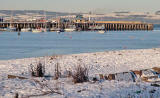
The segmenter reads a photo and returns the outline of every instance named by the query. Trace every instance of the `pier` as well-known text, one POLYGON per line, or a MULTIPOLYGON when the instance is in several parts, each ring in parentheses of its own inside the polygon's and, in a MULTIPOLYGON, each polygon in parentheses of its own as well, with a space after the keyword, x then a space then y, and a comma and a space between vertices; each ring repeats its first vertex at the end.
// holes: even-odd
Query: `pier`
POLYGON ((20 22, 0 22, 0 28, 7 28, 11 26, 17 28, 17 30, 21 30, 23 28, 32 28, 30 29, 39 28, 49 28, 47 29, 55 28, 59 28, 64 29, 71 25, 74 25, 75 26, 77 31, 85 31, 100 30, 111 31, 115 31, 132 30, 153 30, 154 27, 153 24, 139 22, 129 21, 89 21, 85 22, 87 21, 74 22, 73 21, 71 22, 59 22, 55 23, 49 22, 20 22))

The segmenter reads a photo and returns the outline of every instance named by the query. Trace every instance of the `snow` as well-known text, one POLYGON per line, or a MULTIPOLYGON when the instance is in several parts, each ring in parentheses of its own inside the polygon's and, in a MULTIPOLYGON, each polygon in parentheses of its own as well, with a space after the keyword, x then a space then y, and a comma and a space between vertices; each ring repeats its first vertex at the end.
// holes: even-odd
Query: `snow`
POLYGON ((47 98, 65 98, 63 97, 72 98, 120 98, 131 97, 138 98, 140 97, 145 98, 149 98, 153 95, 153 98, 158 98, 160 95, 160 87, 154 87, 150 85, 153 83, 160 83, 160 82, 154 82, 160 79, 148 79, 152 82, 147 82, 140 80, 133 83, 133 78, 131 70, 142 70, 142 77, 155 76, 157 75, 153 73, 152 67, 160 67, 160 47, 155 49, 148 49, 130 50, 112 51, 108 51, 92 53, 75 54, 69 55, 58 55, 49 57, 29 58, 20 59, 12 60, 0 60, 0 97, 5 98, 13 98, 15 95, 15 93, 18 93, 20 97, 47 98), (71 77, 66 77, 66 73, 69 71, 73 72, 79 64, 88 68, 89 70, 89 82, 81 83, 74 84, 71 77), (37 65, 35 64, 39 62, 45 64, 45 75, 49 77, 40 77, 42 78, 35 77, 31 77, 31 73, 29 71, 30 64, 37 65), (105 79, 99 80, 99 75, 101 74, 105 76, 109 74, 115 74, 115 80, 110 81, 105 79), (55 66, 58 62, 59 66, 59 69, 61 73, 61 78, 54 80, 54 76, 55 66), (12 78, 8 78, 8 75, 13 75, 28 78, 26 79, 12 78), (92 81, 93 76, 98 78, 97 82, 92 81), (55 93, 59 92, 60 94, 55 93))

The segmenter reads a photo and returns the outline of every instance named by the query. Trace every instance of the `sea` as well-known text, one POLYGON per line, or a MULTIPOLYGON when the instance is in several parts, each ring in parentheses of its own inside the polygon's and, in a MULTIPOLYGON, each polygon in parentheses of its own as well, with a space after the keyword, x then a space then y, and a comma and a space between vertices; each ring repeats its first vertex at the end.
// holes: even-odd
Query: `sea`
POLYGON ((87 31, 79 32, 63 32, 59 33, 53 32, 33 33, 31 32, 20 32, 20 34, 17 33, 19 32, 0 32, 0 60, 18 59, 25 58, 35 57, 48 56, 55 55, 72 54, 87 53, 94 52, 111 51, 115 50, 134 49, 145 49, 156 48, 160 48, 160 25, 155 25, 153 31, 108 31, 103 34, 101 34, 96 31, 92 31, 86 32, 87 31))

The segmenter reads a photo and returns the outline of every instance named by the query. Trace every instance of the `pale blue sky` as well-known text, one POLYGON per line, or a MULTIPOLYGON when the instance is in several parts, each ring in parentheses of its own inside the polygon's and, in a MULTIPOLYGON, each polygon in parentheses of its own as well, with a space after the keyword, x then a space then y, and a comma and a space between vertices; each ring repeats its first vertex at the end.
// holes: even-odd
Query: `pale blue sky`
POLYGON ((154 12, 158 10, 160 10, 160 0, 0 0, 0 9, 3 10, 9 9, 18 10, 22 9, 23 10, 46 10, 53 11, 70 12, 85 12, 94 11, 108 13, 106 12, 121 11, 126 11, 143 12, 154 12))

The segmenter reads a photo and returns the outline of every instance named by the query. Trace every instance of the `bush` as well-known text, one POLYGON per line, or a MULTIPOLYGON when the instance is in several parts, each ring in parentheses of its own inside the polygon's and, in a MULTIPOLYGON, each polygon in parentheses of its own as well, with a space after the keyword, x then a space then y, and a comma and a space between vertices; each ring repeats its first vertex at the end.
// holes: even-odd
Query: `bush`
POLYGON ((88 80, 88 68, 86 68, 86 66, 83 67, 79 64, 76 68, 74 73, 72 75, 74 84, 75 83, 81 83, 89 81, 88 80))
POLYGON ((39 77, 43 77, 45 73, 45 65, 40 62, 35 65, 37 66, 32 66, 34 65, 30 64, 30 71, 32 76, 39 77))
POLYGON ((54 78, 55 80, 59 78, 61 75, 60 68, 59 67, 59 63, 55 64, 55 73, 54 71, 55 77, 54 78))

